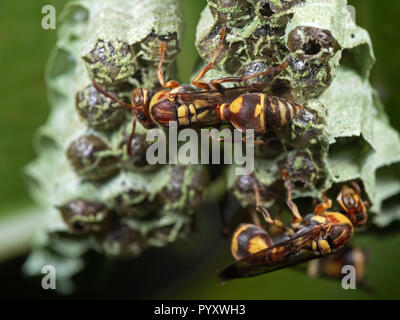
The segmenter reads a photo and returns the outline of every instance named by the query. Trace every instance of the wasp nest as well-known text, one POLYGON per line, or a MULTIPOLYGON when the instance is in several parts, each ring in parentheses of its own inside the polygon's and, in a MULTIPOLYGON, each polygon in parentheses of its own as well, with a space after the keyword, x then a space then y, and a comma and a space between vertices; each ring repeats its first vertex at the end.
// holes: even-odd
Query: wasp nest
POLYGON ((75 268, 64 268, 66 278, 81 268, 85 251, 92 249, 111 257, 135 257, 151 246, 164 246, 188 235, 193 229, 194 210, 202 203, 203 193, 208 183, 208 172, 205 166, 165 165, 149 165, 144 154, 151 143, 146 141, 146 130, 138 125, 137 132, 131 143, 131 155, 126 150, 132 124, 130 112, 97 92, 91 83, 93 79, 123 100, 129 103, 129 91, 136 87, 144 87, 154 91, 159 89, 156 72, 161 41, 167 44, 166 68, 180 50, 182 35, 182 10, 177 0, 123 1, 87 1, 81 0, 68 4, 62 15, 63 25, 59 28, 58 41, 51 55, 46 74, 53 111, 47 122, 38 132, 36 146, 41 156, 27 168, 27 172, 34 184, 31 189, 35 198, 48 208, 48 219, 43 233, 38 237, 37 248, 28 260, 25 269, 28 274, 41 273, 37 263, 46 257, 56 263, 63 255, 75 268), (63 252, 69 246, 53 248, 52 242, 68 242, 72 238, 74 245, 82 245, 78 255, 73 259, 63 252), (37 254, 47 248, 46 254, 37 254))
MULTIPOLYGON (((156 72, 161 42, 165 42, 167 55, 164 69, 173 62, 180 49, 182 37, 182 11, 177 0, 107 0, 103 1, 79 0, 69 4, 62 14, 63 26, 59 28, 58 41, 49 61, 46 76, 53 108, 47 123, 39 130, 36 141, 39 158, 26 168, 32 184, 31 194, 48 209, 48 218, 43 232, 38 236, 37 247, 27 262, 25 271, 30 274, 40 274, 41 262, 51 260, 58 265, 65 279, 81 269, 85 252, 91 248, 111 257, 134 257, 150 246, 163 246, 190 234, 193 224, 193 211, 205 200, 203 195, 209 183, 207 166, 195 165, 149 165, 144 155, 150 144, 145 138, 146 130, 139 125, 131 146, 132 154, 127 155, 126 148, 132 125, 130 113, 96 91, 90 83, 93 79, 125 101, 129 102, 129 91, 137 87, 149 88, 153 92, 159 89, 156 72)), ((323 192, 330 192, 346 181, 358 180, 369 202, 370 222, 383 227, 400 217, 400 137, 391 127, 375 91, 367 81, 375 58, 368 33, 356 25, 345 0, 209 0, 197 27, 196 45, 204 63, 209 62, 217 47, 221 28, 226 27, 227 35, 215 68, 207 74, 206 79, 235 75, 248 75, 287 62, 287 67, 278 73, 250 81, 271 83, 266 92, 302 104, 304 108, 297 118, 285 127, 256 138, 264 141, 256 147, 255 172, 249 176, 235 176, 233 164, 227 170, 226 190, 236 196, 244 207, 255 203, 254 182, 259 186, 262 205, 285 207, 285 192, 281 172, 286 169, 294 192, 294 199, 320 198, 323 192)))

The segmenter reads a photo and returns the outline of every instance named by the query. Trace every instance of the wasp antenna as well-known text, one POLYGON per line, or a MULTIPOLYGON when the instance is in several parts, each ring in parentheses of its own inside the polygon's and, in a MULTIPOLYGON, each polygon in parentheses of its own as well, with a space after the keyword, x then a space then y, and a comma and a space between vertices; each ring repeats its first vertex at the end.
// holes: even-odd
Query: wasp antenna
POLYGON ((166 43, 165 42, 161 42, 160 51, 160 59, 158 64, 157 73, 157 77, 159 82, 161 86, 165 88, 169 88, 173 89, 179 86, 179 84, 177 81, 173 80, 166 82, 165 81, 164 74, 162 69, 162 65, 165 57, 166 45, 166 43))
POLYGON ((273 74, 281 71, 287 68, 288 67, 288 63, 287 62, 283 62, 283 63, 276 67, 274 67, 270 69, 263 72, 260 72, 260 74, 273 74))
POLYGON ((96 90, 100 93, 109 98, 115 102, 119 103, 121 106, 129 108, 132 108, 132 105, 126 103, 117 98, 116 96, 105 90, 94 80, 92 80, 92 83, 96 90))
POLYGON ((218 45, 216 50, 212 59, 212 63, 214 64, 218 56, 222 49, 224 40, 225 40, 226 33, 226 29, 227 28, 223 27, 220 32, 220 37, 218 45))
POLYGON ((163 62, 163 61, 165 57, 166 44, 165 42, 161 42, 160 49, 160 58, 158 66, 159 69, 161 69, 163 62))
POLYGON ((292 197, 292 189, 290 180, 288 172, 285 168, 281 172, 284 183, 285 188, 286 186, 287 192, 287 204, 293 215, 293 224, 296 224, 302 221, 302 218, 299 212, 297 205, 293 202, 292 197))
POLYGON ((130 157, 132 151, 131 146, 133 138, 135 133, 136 127, 137 118, 135 113, 133 108, 132 111, 133 120, 132 125, 132 130, 128 141, 127 148, 127 152, 130 157))
POLYGON ((222 45, 223 40, 225 39, 226 33, 226 27, 223 27, 220 32, 220 44, 222 45))

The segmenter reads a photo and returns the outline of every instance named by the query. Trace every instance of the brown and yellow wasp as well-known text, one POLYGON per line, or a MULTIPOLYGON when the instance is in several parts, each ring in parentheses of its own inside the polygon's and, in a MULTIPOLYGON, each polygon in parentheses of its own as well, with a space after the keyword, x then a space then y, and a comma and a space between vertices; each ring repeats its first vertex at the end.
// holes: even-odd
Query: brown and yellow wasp
POLYGON ((277 97, 267 95, 262 92, 268 84, 255 84, 230 88, 223 88, 222 83, 240 83, 250 79, 278 72, 286 68, 288 63, 283 62, 280 66, 261 72, 241 77, 229 77, 212 80, 208 83, 201 80, 204 76, 214 65, 222 49, 227 29, 223 28, 220 33, 220 39, 218 47, 210 63, 203 68, 191 83, 197 90, 187 85, 181 85, 176 80, 165 81, 162 69, 162 65, 165 55, 165 43, 161 43, 161 51, 157 74, 160 85, 164 88, 151 96, 150 90, 142 88, 136 88, 131 93, 131 104, 127 104, 102 88, 93 80, 93 85, 98 91, 124 107, 131 108, 133 115, 133 126, 128 148, 129 152, 136 125, 136 118, 146 129, 156 125, 167 127, 172 123, 176 123, 178 128, 187 127, 203 123, 209 126, 206 117, 214 109, 218 122, 228 122, 238 129, 253 129, 257 133, 264 133, 285 125, 295 118, 302 108, 299 104, 277 97))
POLYGON ((321 257, 336 253, 343 249, 352 237, 354 228, 365 224, 367 219, 367 211, 362 200, 359 186, 353 182, 351 187, 344 185, 339 193, 337 200, 344 212, 331 211, 332 201, 325 197, 323 202, 315 206, 314 213, 307 215, 303 220, 296 205, 291 198, 291 190, 285 170, 283 174, 288 193, 288 199, 287 203, 294 216, 291 228, 286 226, 278 219, 271 219, 269 212, 264 208, 259 206, 259 191, 255 184, 256 200, 256 210, 263 214, 266 222, 284 230, 288 238, 275 244, 266 231, 261 226, 253 224, 241 225, 233 235, 231 248, 233 255, 237 261, 223 270, 219 275, 223 281, 239 278, 250 277, 270 272, 321 257))

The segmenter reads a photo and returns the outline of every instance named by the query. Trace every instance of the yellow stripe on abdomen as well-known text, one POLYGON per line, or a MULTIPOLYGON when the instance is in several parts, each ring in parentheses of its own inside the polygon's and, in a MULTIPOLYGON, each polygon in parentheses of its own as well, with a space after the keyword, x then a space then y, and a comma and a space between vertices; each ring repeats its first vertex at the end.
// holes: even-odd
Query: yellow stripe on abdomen
POLYGON ((243 103, 243 98, 244 97, 240 96, 231 103, 229 107, 229 111, 232 113, 239 113, 242 107, 243 103))

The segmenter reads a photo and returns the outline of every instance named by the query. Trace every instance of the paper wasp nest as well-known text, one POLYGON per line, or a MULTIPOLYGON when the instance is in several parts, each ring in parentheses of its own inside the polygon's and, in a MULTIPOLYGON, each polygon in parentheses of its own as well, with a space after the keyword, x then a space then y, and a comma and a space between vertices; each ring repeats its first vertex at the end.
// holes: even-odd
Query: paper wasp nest
MULTIPOLYGON (((90 83, 94 80, 129 103, 129 90, 140 86, 155 91, 159 89, 156 74, 160 43, 167 42, 165 70, 180 50, 182 38, 182 10, 177 0, 103 0, 81 0, 70 3, 64 10, 57 43, 51 55, 46 74, 52 110, 47 122, 38 132, 36 143, 39 157, 25 169, 31 181, 31 193, 47 211, 46 226, 37 238, 37 246, 26 263, 25 270, 28 274, 40 274, 41 262, 51 260, 58 270, 58 278, 67 279, 82 268, 85 254, 91 247, 111 257, 134 257, 150 246, 163 246, 190 234, 193 221, 193 212, 204 200, 203 194, 210 183, 206 166, 147 165, 144 155, 149 145, 145 138, 146 130, 139 126, 132 144, 133 155, 127 155, 126 146, 131 128, 131 114, 97 92, 90 83)), ((219 31, 222 26, 227 26, 227 35, 222 53, 215 68, 207 74, 208 79, 230 75, 247 75, 287 61, 288 67, 278 74, 255 80, 272 82, 268 92, 303 104, 304 110, 292 124, 262 137, 266 143, 256 148, 255 176, 236 176, 231 168, 227 170, 227 192, 232 192, 244 206, 254 202, 252 179, 258 179, 263 205, 268 206, 285 202, 280 170, 287 169, 294 188, 294 198, 320 197, 322 192, 333 190, 342 182, 358 180, 368 197, 372 223, 383 227, 400 217, 400 141, 398 133, 391 128, 377 95, 368 80, 374 57, 368 32, 356 25, 345 0, 209 0, 198 25, 196 44, 201 58, 206 62, 210 61, 219 39, 219 31)))
POLYGON ((91 248, 111 257, 134 257, 150 246, 163 246, 187 236, 192 230, 194 209, 201 204, 203 192, 209 182, 207 169, 203 166, 163 165, 149 166, 146 161, 145 153, 149 145, 145 138, 146 130, 139 125, 132 146, 132 155, 127 155, 126 146, 132 125, 130 112, 98 93, 91 84, 92 79, 128 102, 130 89, 140 86, 155 91, 159 89, 156 74, 160 45, 162 41, 167 43, 167 59, 165 66, 171 63, 180 49, 182 36, 182 10, 178 1, 172 0, 121 1, 117 0, 97 1, 84 0, 71 2, 62 13, 62 25, 58 31, 58 40, 47 67, 46 76, 52 110, 48 121, 38 132, 36 144, 40 157, 26 168, 31 184, 32 195, 46 208, 47 216, 45 228, 37 238, 37 245, 25 266, 27 274, 40 274, 42 261, 53 264, 57 269, 64 291, 69 291, 71 283, 64 281, 83 268, 85 254, 91 248))

